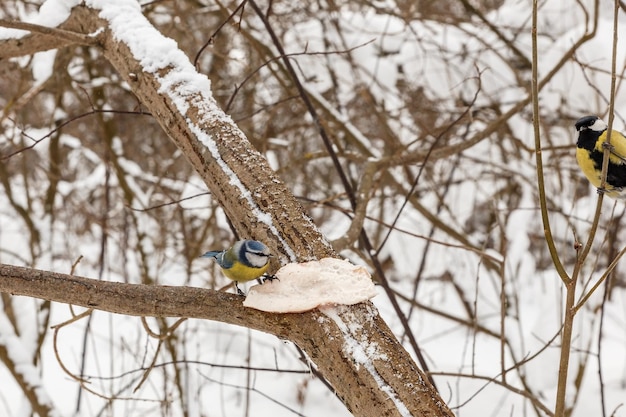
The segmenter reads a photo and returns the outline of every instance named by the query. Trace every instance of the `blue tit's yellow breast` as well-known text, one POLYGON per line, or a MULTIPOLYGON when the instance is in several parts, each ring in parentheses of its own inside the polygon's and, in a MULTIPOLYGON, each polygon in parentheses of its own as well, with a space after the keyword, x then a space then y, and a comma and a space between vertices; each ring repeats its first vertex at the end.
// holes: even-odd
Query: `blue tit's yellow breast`
POLYGON ((260 268, 250 267, 245 265, 240 262, 235 262, 232 267, 227 269, 223 269, 224 275, 230 279, 235 281, 242 282, 249 281, 258 278, 266 272, 269 266, 269 263, 260 268))

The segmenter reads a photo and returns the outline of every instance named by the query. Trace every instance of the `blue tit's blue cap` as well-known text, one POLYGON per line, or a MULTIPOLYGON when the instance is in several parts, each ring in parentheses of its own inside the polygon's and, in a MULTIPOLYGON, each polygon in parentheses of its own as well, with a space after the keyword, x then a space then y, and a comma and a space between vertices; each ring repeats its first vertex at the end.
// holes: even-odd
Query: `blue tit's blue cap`
POLYGON ((262 253, 266 255, 269 255, 269 248, 264 244, 258 241, 254 240, 247 240, 245 244, 247 250, 251 252, 255 252, 262 253))

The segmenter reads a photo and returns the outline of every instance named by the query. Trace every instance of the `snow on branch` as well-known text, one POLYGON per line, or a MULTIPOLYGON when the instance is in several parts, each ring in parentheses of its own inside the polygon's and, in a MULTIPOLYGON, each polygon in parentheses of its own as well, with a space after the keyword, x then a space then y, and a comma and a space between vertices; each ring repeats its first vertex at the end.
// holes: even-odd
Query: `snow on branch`
POLYGON ((245 135, 232 120, 218 105, 212 95, 210 81, 204 74, 200 74, 173 40, 165 37, 146 19, 137 3, 125 0, 95 1, 86 3, 98 11, 98 20, 92 30, 104 23, 107 28, 103 51, 142 102, 157 119, 166 133, 186 156, 224 210, 240 236, 263 241, 278 255, 283 263, 307 260, 317 257, 334 255, 333 250, 308 217, 303 215, 302 208, 269 166, 266 159, 250 144, 245 135))

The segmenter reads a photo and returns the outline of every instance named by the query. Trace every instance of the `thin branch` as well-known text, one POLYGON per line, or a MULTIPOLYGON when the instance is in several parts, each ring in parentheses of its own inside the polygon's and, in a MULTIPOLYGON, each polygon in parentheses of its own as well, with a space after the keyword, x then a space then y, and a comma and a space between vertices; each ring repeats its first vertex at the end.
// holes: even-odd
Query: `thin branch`
POLYGON ((533 127, 535 147, 535 152, 537 179, 537 185, 539 196, 540 210, 545 238, 551 257, 553 263, 560 278, 564 283, 568 284, 571 280, 560 259, 558 254, 552 232, 547 206, 547 201, 544 178, 541 137, 540 128, 539 96, 538 67, 539 63, 538 58, 538 0, 533 0, 532 13, 532 75, 531 90, 533 118, 533 127))
POLYGON ((481 91, 481 77, 480 70, 477 77, 476 77, 478 85, 471 101, 466 107, 464 111, 438 135, 432 143, 425 155, 422 163, 417 173, 409 190, 406 194, 405 198, 392 222, 392 228, 390 228, 377 249, 376 250, 377 253, 383 248, 393 230, 393 226, 399 221, 400 216, 410 199, 417 186, 422 173, 436 146, 441 138, 455 126, 459 123, 469 114, 481 91))
POLYGON ((626 253, 626 247, 623 247, 616 257, 613 260, 606 269, 602 275, 589 291, 587 292, 573 308, 575 313, 579 311, 586 303, 599 287, 610 275, 615 269, 619 261, 626 253))
MULTIPOLYGON (((576 260, 572 276, 568 279, 559 271, 565 285, 566 294, 565 305, 565 313, 563 321, 562 340, 560 351, 557 390, 555 401, 555 417, 563 417, 568 414, 567 403, 567 394, 570 357, 572 344, 574 320, 576 313, 575 305, 576 289, 581 269, 593 243, 599 222, 604 194, 600 193, 598 197, 593 221, 586 244, 581 248, 579 244, 576 245, 576 260)), ((614 14, 614 29, 612 67, 612 77, 610 101, 610 108, 613 108, 615 81, 616 50, 617 44, 617 0, 616 0, 614 14)), ((601 186, 604 187, 608 165, 608 149, 605 149, 601 186)), ((596 0, 595 5, 594 25, 591 33, 595 34, 597 26, 599 10, 598 0, 596 0)), ((534 0, 533 9, 533 21, 536 29, 536 0, 534 0)), ((533 40, 536 49, 536 32, 533 40)), ((612 123, 612 113, 608 123, 612 123)), ((612 128, 609 124, 609 135, 612 128)))
POLYGON ((338 252, 347 248, 357 240, 363 228, 364 219, 366 219, 367 207, 370 200, 370 194, 373 183, 374 176, 378 171, 376 161, 368 161, 365 165, 357 191, 357 205, 349 228, 344 235, 332 242, 333 248, 338 252))
POLYGON ((57 28, 44 26, 25 22, 0 19, 0 27, 22 30, 66 40, 79 45, 95 45, 99 44, 99 40, 98 36, 92 35, 87 35, 66 30, 57 28))
POLYGON ((102 110, 94 109, 94 110, 77 115, 70 118, 56 125, 57 126, 40 138, 36 139, 23 132, 22 134, 33 142, 31 145, 25 146, 4 155, 0 155, 0 162, 8 159, 18 154, 33 148, 43 141, 49 138, 59 130, 75 121, 85 117, 94 115, 100 113, 127 114, 134 114, 138 115, 153 116, 149 113, 138 111, 108 110, 102 110))
MULTIPOLYGON (((271 63, 276 61, 283 60, 290 57, 304 56, 325 55, 346 54, 363 47, 375 41, 375 39, 372 39, 363 43, 347 49, 328 51, 308 51, 306 47, 303 52, 296 52, 284 55, 273 56, 258 66, 243 79, 240 83, 236 84, 234 90, 225 106, 225 111, 229 110, 236 96, 243 86, 249 81, 262 69, 271 63)), ((317 94, 303 86, 306 92, 309 96, 309 98, 317 94)), ((291 99, 293 97, 288 97, 287 99, 281 100, 284 101, 291 99)), ((300 93, 295 97, 301 97, 300 93)))
MULTIPOLYGON (((486 388, 489 384, 494 383, 505 388, 509 391, 528 399, 534 406, 540 409, 549 416, 554 416, 550 409, 546 407, 543 403, 539 401, 538 397, 525 389, 520 389, 498 379, 499 375, 492 377, 480 375, 446 372, 434 372, 433 375, 451 377, 456 377, 480 380, 486 381, 486 384, 477 391, 474 395, 486 388)), ((473 398, 471 397, 464 403, 452 408, 458 408, 470 401, 473 398)))
POLYGON ((287 70, 307 109, 311 116, 326 149, 330 156, 336 171, 345 190, 352 208, 356 209, 356 198, 353 189, 334 149, 333 144, 322 123, 316 109, 308 95, 289 59, 278 37, 269 22, 266 15, 260 9, 254 0, 248 0, 248 2, 255 12, 261 19, 272 40, 273 44, 277 49, 287 70))
MULTIPOLYGON (((202 54, 207 47, 213 44, 217 35, 226 24, 241 10, 242 14, 247 0, 243 0, 235 9, 218 27, 209 37, 203 46, 199 49, 194 58, 193 63, 194 67, 198 68, 198 62, 202 54)), ((218 5, 225 8, 219 1, 218 5)))

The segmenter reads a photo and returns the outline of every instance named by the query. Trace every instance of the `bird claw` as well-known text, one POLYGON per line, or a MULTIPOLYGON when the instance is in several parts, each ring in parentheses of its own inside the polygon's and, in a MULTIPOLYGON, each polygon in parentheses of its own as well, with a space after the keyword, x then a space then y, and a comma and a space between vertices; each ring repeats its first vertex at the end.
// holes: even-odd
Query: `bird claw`
POLYGON ((274 275, 264 274, 261 278, 262 283, 266 283, 264 282, 269 281, 271 282, 275 280, 281 281, 274 275))
POLYGON ((602 187, 598 187, 597 189, 597 193, 600 194, 605 194, 610 192, 614 192, 621 193, 623 189, 623 187, 611 187, 611 189, 604 188, 602 187))
POLYGON ((602 148, 605 149, 610 149, 608 150, 613 151, 615 148, 612 144, 605 142, 602 143, 602 148))
POLYGON ((238 283, 235 281, 234 283, 237 294, 241 296, 245 296, 245 293, 238 287, 238 283))

